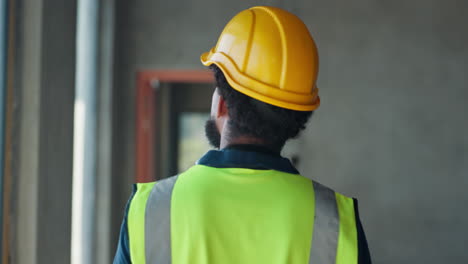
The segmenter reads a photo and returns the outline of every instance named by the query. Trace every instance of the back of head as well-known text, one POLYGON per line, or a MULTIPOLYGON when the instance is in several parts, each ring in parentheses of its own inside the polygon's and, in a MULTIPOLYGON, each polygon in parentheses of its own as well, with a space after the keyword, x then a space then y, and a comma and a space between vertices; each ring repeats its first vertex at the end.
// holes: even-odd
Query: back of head
POLYGON ((298 17, 282 9, 271 7, 259 6, 242 11, 231 19, 222 32, 215 47, 201 55, 201 60, 204 65, 209 66, 214 70, 220 94, 227 102, 229 112, 231 136, 244 135, 262 138, 269 144, 282 147, 287 139, 295 137, 303 129, 313 110, 317 109, 320 104, 316 83, 318 72, 318 58, 316 46, 306 26, 298 17))
POLYGON ((226 102, 229 114, 229 136, 233 138, 240 136, 248 136, 263 139, 270 148, 277 151, 281 150, 287 140, 298 136, 299 132, 304 129, 306 123, 312 115, 313 111, 298 111, 282 108, 269 104, 265 103, 243 94, 233 89, 227 81, 223 73, 216 65, 210 66, 214 73, 217 87, 221 97, 223 97, 226 102))

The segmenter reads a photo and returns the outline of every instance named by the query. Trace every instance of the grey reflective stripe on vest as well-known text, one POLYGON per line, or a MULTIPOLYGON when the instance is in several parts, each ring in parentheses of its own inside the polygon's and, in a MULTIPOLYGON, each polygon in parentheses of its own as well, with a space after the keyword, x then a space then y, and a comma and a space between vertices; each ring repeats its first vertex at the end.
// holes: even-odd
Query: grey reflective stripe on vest
POLYGON ((339 231, 339 217, 335 194, 334 191, 316 182, 313 182, 313 186, 315 195, 315 212, 313 234, 309 260, 309 264, 330 264, 336 262, 336 256, 339 231))
MULTIPOLYGON (((178 175, 170 178, 157 182, 152 189, 147 201, 145 217, 145 254, 146 264, 171 264, 171 257, 170 216, 172 191, 177 180, 178 175)), ((310 253, 309 264, 330 264, 336 262, 336 255, 339 231, 339 214, 334 191, 314 181, 313 185, 315 196, 315 211, 313 235, 310 253)))
POLYGON ((178 176, 174 176, 157 182, 153 187, 147 201, 145 217, 145 254, 146 264, 151 264, 155 263, 160 264, 171 264, 171 258, 170 217, 172 191, 178 176))

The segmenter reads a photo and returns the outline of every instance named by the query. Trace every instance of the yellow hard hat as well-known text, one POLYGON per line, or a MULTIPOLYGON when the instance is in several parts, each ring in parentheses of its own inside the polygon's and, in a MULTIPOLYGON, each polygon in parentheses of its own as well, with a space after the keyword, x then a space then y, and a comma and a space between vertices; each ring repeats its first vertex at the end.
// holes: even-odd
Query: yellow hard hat
POLYGON ((218 40, 216 46, 209 51, 201 55, 201 60, 205 67, 215 63, 224 74, 229 84, 236 90, 240 92, 263 102, 283 108, 301 111, 311 111, 317 109, 320 103, 316 83, 318 72, 318 56, 316 46, 305 24, 296 16, 279 8, 262 6, 258 6, 243 11, 236 15, 225 27, 218 40))

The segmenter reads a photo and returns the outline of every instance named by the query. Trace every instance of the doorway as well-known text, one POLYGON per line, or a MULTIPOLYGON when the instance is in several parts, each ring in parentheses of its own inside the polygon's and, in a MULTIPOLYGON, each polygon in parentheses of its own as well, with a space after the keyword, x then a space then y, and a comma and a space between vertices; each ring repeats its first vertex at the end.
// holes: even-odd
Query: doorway
POLYGON ((136 182, 148 182, 165 178, 178 174, 190 167, 210 148, 204 134, 204 126, 209 117, 212 95, 214 88, 212 74, 208 71, 154 71, 140 73, 138 79, 136 122, 136 182))

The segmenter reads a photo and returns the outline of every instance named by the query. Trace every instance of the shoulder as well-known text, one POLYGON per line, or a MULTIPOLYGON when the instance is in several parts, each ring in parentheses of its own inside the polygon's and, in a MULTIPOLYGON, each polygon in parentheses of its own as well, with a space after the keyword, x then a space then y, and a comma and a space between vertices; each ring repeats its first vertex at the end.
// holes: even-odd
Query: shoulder
POLYGON ((343 206, 350 206, 353 208, 356 199, 345 195, 341 193, 336 191, 329 187, 318 182, 314 180, 311 180, 316 198, 319 199, 326 199, 335 202, 338 207, 343 206))
POLYGON ((339 235, 338 242, 338 256, 340 259, 353 258, 357 258, 359 264, 370 264, 371 260, 368 246, 365 234, 360 219, 357 199, 346 196, 333 190, 326 186, 314 181, 313 181, 316 209, 316 214, 320 214, 317 219, 325 219, 327 223, 339 223, 336 227, 339 235), (334 221, 328 221, 333 218, 337 220, 334 221))
POLYGON ((170 185, 174 184, 178 177, 178 175, 177 175, 156 181, 144 183, 138 183, 134 184, 134 194, 130 202, 130 211, 132 211, 131 207, 146 204, 148 198, 153 190, 153 189, 158 188, 164 188, 169 186, 170 185))
POLYGON ((130 201, 129 210, 129 217, 133 217, 143 213, 147 202, 152 193, 157 189, 165 189, 170 187, 174 184, 178 177, 177 175, 171 177, 156 181, 144 183, 138 183, 134 184, 134 194, 130 201))
POLYGON ((144 259, 144 252, 145 216, 146 214, 148 201, 155 191, 164 190, 170 185, 174 183, 178 176, 173 176, 165 179, 152 182, 134 184, 134 193, 129 202, 128 208, 128 212, 126 217, 126 221, 129 245, 129 251, 132 262, 138 262, 144 259))

